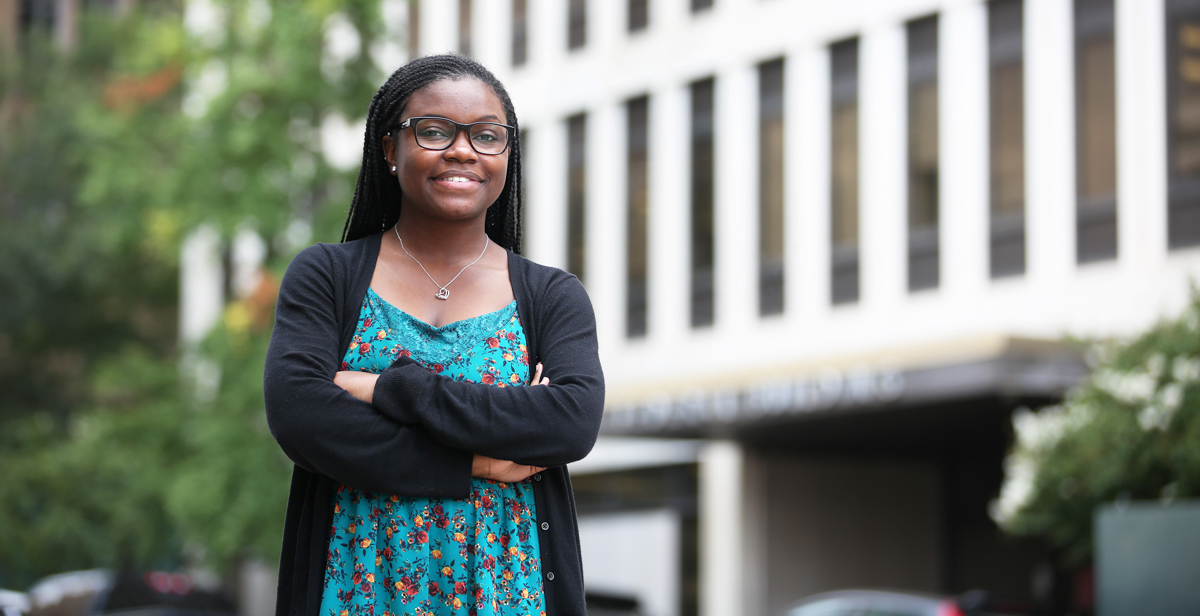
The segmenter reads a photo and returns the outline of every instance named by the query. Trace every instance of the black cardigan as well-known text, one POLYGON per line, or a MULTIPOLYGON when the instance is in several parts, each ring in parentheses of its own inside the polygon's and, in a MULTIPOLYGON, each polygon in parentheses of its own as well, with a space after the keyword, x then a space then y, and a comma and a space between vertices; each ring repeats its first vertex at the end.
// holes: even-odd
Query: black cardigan
POLYGON ((295 462, 285 523, 276 611, 279 616, 319 616, 333 495, 338 483, 373 492, 421 497, 465 498, 470 492, 473 453, 548 468, 533 478, 547 615, 584 616, 583 580, 573 495, 565 464, 583 458, 595 443, 602 414, 604 386, 598 355, 594 313, 583 287, 573 275, 508 253, 509 276, 527 340, 531 365, 542 361, 550 386, 500 388, 453 381, 403 357, 380 374, 371 405, 357 400, 332 380, 350 343, 380 249, 381 234, 342 244, 319 244, 302 251, 289 266, 281 284, 274 329, 263 373, 268 427, 285 453, 295 462))

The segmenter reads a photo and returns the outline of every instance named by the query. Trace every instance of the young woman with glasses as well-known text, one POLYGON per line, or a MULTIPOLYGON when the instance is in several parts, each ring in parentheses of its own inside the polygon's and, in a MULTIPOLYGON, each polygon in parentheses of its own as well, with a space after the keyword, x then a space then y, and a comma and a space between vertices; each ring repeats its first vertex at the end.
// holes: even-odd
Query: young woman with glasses
POLYGON ((506 91, 488 70, 467 58, 447 55, 419 58, 396 71, 373 98, 368 115, 363 160, 342 243, 311 246, 294 258, 283 280, 263 379, 271 431, 294 466, 281 562, 277 613, 310 616, 373 614, 584 615, 583 586, 572 492, 564 464, 583 458, 595 442, 603 407, 603 386, 592 307, 578 279, 560 270, 535 264, 518 255, 521 231, 521 148, 516 115, 506 91))

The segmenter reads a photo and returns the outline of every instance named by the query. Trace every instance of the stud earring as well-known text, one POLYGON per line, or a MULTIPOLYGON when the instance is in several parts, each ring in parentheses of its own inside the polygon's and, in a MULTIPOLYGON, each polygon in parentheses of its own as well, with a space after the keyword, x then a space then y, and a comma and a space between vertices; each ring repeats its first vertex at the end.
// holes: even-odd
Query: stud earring
POLYGON ((393 165, 391 168, 391 171, 396 173, 397 167, 393 165))

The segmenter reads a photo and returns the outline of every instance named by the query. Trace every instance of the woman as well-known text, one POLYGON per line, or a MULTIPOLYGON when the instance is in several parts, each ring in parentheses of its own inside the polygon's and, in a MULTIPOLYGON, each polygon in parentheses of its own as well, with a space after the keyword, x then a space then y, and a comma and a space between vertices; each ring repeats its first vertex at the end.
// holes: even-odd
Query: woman
POLYGON ((516 114, 504 88, 489 71, 469 59, 449 55, 420 58, 397 70, 373 98, 368 117, 361 171, 341 244, 317 244, 296 256, 283 279, 264 376, 267 417, 273 435, 295 464, 284 534, 277 613, 301 616, 369 614, 584 614, 582 575, 571 487, 564 465, 586 456, 597 436, 603 405, 603 383, 591 304, 577 279, 557 269, 537 265, 517 255, 520 237, 520 146, 516 114))

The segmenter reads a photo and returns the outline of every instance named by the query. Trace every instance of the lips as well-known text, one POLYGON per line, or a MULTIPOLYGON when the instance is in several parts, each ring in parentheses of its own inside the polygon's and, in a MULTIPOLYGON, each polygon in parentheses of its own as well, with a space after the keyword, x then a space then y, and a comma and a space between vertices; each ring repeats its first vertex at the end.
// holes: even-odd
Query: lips
POLYGON ((433 177, 433 180, 450 184, 459 184, 482 183, 482 178, 472 172, 455 170, 444 172, 433 177))

